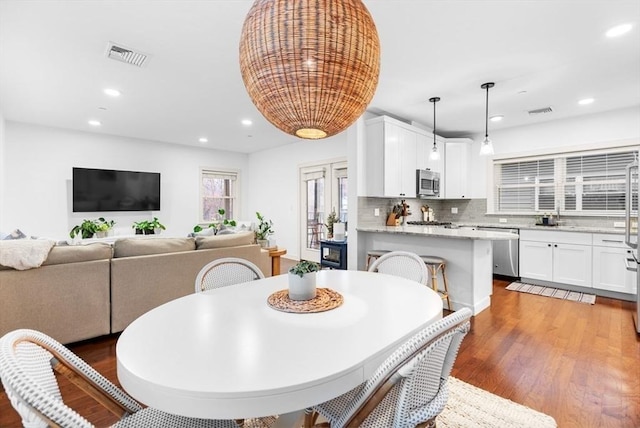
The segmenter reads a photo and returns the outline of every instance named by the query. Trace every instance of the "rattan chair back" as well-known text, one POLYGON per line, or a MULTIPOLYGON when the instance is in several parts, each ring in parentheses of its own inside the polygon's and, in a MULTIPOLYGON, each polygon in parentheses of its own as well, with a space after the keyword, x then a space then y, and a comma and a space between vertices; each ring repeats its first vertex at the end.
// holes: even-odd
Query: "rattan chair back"
POLYGON ((429 272, 425 264, 417 254, 405 251, 391 251, 379 257, 373 262, 369 268, 369 272, 377 272, 402 277, 408 279, 427 285, 429 280, 429 272))
POLYGON ((331 427, 371 427, 386 426, 400 428, 413 428, 417 426, 428 426, 445 407, 448 396, 447 382, 462 341, 470 329, 470 318, 472 314, 468 308, 463 308, 437 322, 426 326, 387 358, 370 379, 352 391, 313 408, 317 412, 329 420, 331 427))
MULTIPOLYGON (((61 344, 45 334, 34 330, 23 329, 10 332, 0 339, 0 378, 11 403, 22 419, 23 426, 28 428, 39 427, 94 428, 93 424, 64 403, 55 373, 65 377, 119 419, 111 428, 161 427, 192 428, 239 428, 240 424, 230 420, 222 420, 193 418, 167 413, 149 407, 143 408, 140 404, 61 344)), ((272 417, 250 420, 252 425, 268 428, 277 420, 272 417)))
POLYGON ((196 293, 212 289, 251 281, 264 278, 262 271, 253 263, 247 260, 239 258, 222 258, 213 261, 204 266, 197 275, 195 283, 195 291, 196 293))

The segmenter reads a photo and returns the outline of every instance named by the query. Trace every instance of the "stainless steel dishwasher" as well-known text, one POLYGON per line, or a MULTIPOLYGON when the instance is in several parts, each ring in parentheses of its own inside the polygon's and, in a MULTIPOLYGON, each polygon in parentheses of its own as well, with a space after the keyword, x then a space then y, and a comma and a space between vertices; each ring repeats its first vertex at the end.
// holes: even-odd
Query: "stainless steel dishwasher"
MULTIPOLYGON (((517 238, 512 240, 500 240, 492 241, 493 253, 493 274, 498 275, 502 275, 512 277, 519 277, 519 241, 517 238)), ((476 229, 480 230, 498 232, 507 232, 517 234, 519 235, 519 229, 492 228, 490 227, 479 227, 476 229)))

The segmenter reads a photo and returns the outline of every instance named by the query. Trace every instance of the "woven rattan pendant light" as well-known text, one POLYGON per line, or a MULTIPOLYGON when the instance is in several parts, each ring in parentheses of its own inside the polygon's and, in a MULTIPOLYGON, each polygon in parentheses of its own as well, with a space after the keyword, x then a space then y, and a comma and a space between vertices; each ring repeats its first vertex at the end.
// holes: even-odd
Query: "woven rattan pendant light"
POLYGON ((260 112, 275 126, 288 134, 309 139, 317 139, 334 135, 346 129, 363 113, 375 93, 379 74, 379 41, 375 25, 367 9, 360 0, 256 0, 247 15, 242 31, 239 51, 241 75, 249 95, 260 112))

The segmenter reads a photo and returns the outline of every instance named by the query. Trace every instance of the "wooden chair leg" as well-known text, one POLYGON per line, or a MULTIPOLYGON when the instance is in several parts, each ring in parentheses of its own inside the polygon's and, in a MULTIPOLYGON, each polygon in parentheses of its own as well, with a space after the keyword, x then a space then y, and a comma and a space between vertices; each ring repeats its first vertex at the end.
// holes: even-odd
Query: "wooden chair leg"
MULTIPOLYGON (((451 305, 449 296, 448 285, 445 268, 446 268, 446 264, 442 264, 440 265, 441 269, 443 278, 444 291, 446 296, 447 306, 448 309, 451 310, 451 305)), ((435 425, 435 420, 434 423, 435 425)))

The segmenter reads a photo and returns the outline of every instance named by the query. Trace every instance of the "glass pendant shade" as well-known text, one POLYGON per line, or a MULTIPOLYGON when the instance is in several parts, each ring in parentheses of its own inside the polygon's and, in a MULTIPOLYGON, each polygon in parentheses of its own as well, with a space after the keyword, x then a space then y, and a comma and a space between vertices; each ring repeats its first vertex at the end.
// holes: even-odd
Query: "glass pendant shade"
POLYGON ((360 117, 373 97, 378 83, 380 64, 380 44, 376 27, 371 16, 361 0, 256 0, 247 15, 242 29, 239 50, 240 69, 244 84, 253 103, 266 119, 285 133, 308 139, 316 139, 329 137, 345 130, 360 117))
POLYGON ((490 156, 494 154, 494 150, 493 145, 491 140, 490 140, 487 135, 483 141, 482 140, 480 151, 480 155, 483 156, 490 156))
POLYGON ((440 159, 440 154, 437 147, 435 143, 434 144, 432 150, 430 154, 430 159, 436 161, 440 159))

